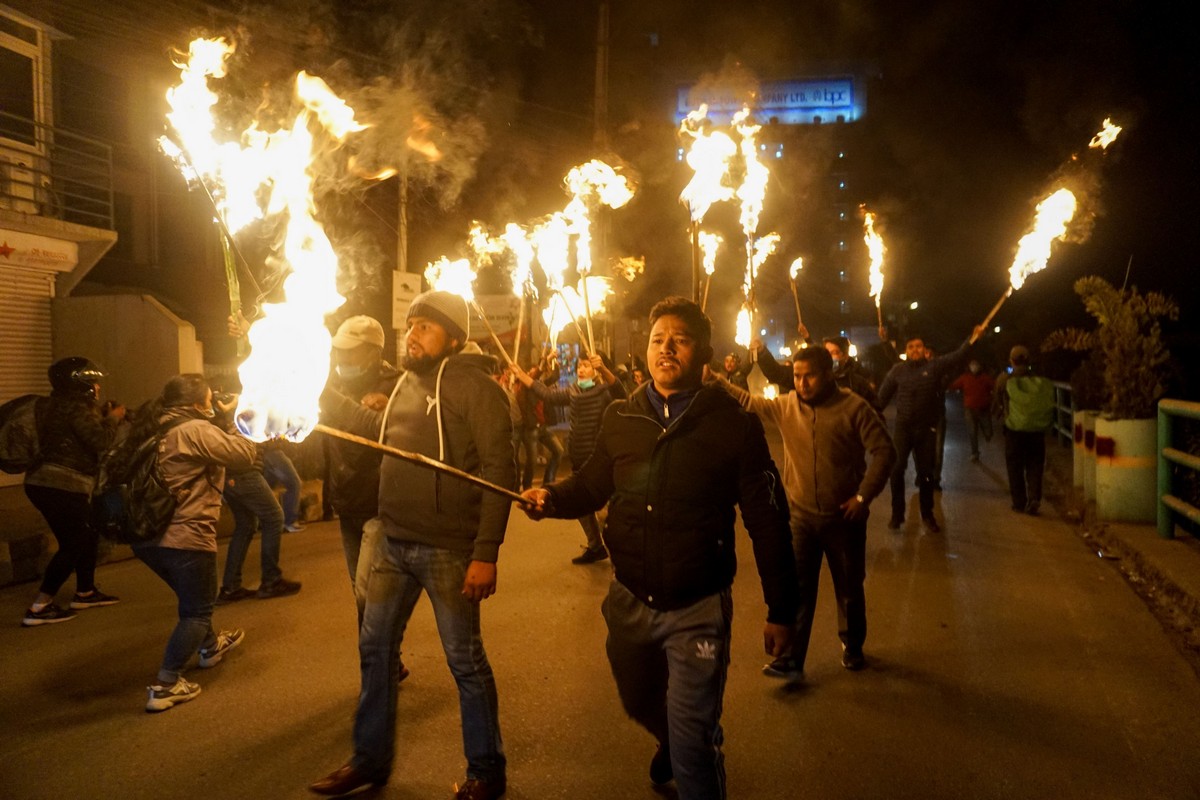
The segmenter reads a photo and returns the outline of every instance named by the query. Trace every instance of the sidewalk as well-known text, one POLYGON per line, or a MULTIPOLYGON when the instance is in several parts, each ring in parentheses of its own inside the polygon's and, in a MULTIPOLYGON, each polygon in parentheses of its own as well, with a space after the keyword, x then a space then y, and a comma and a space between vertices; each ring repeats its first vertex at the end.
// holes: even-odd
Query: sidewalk
MULTIPOLYGON (((1076 525, 1081 536, 1094 545, 1098 557, 1120 561, 1119 567, 1134 590, 1148 605, 1162 624, 1177 634, 1176 643, 1200 676, 1200 539, 1177 526, 1175 539, 1160 538, 1155 523, 1142 524, 1101 520, 1096 517, 1095 503, 1085 503, 1079 489, 1073 489, 1064 499, 1064 516, 1076 525)), ((1071 449, 1048 445, 1048 471, 1059 486, 1071 487, 1071 449)))

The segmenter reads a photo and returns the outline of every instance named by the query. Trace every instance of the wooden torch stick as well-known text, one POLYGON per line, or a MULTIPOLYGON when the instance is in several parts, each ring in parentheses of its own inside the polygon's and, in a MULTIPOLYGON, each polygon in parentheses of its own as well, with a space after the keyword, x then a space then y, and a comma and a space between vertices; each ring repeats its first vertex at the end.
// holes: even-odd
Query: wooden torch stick
POLYGON ((522 504, 529 503, 519 494, 464 471, 448 465, 424 455, 391 447, 363 437, 321 424, 316 424, 314 431, 368 447, 394 457, 450 475, 522 504))
POLYGON ((525 314, 525 310, 527 299, 523 293, 520 299, 521 300, 519 309, 518 322, 514 339, 514 343, 513 354, 510 363, 519 360, 519 350, 525 314))
POLYGON ((587 284, 587 275, 583 275, 580 280, 585 308, 585 319, 588 338, 588 348, 590 352, 595 352, 595 346, 587 284))
POLYGON ((702 299, 701 304, 701 310, 706 312, 707 301, 708 299, 711 282, 711 274, 707 274, 705 279, 702 299))
POLYGON ((790 280, 791 291, 793 295, 798 322, 798 325, 803 326, 801 310, 798 298, 798 293, 795 281, 794 280, 790 280))
POLYGON ((996 303, 981 324, 981 327, 986 328, 1003 304, 1013 293, 1013 287, 1010 285, 996 303))
POLYGON ((476 313, 483 322, 494 344, 506 361, 510 366, 514 364, 513 360, 509 355, 506 348, 502 345, 482 308, 477 301, 471 299, 471 303, 476 313))
POLYGON ((588 340, 585 335, 564 294, 560 291, 558 293, 579 336, 581 344, 587 352, 590 357, 592 350, 590 349, 588 340))

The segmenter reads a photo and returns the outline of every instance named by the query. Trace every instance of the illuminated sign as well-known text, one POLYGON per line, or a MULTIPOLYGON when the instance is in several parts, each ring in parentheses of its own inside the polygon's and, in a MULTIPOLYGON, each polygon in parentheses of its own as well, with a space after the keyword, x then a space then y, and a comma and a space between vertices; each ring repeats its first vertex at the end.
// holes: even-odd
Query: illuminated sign
MULTIPOLYGON (((791 125, 857 121, 865 112, 865 93, 851 76, 838 76, 829 78, 763 82, 752 106, 754 119, 758 122, 791 125)), ((743 107, 743 100, 732 92, 724 92, 718 88, 680 87, 677 94, 676 122, 681 122, 687 114, 706 102, 708 106, 708 117, 716 124, 728 124, 734 114, 743 107)))

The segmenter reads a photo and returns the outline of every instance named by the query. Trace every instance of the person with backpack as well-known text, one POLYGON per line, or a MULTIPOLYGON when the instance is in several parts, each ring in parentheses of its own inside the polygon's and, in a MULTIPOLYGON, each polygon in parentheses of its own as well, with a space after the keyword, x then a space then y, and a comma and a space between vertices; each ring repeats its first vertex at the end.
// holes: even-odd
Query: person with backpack
MULTIPOLYGON (((183 678, 182 671, 193 654, 199 653, 199 667, 213 667, 242 642, 245 633, 241 629, 214 631, 211 622, 217 594, 217 523, 221 510, 221 491, 226 467, 246 469, 255 463, 255 444, 210 423, 214 415, 211 390, 202 374, 181 374, 168 381, 160 397, 138 413, 138 422, 113 458, 132 452, 151 439, 157 439, 157 474, 177 502, 169 522, 157 537, 132 544, 133 553, 170 586, 177 596, 179 618, 167 644, 159 671, 148 689, 147 712, 163 711, 199 695, 201 687, 183 678)), ((136 485, 130 491, 131 502, 138 502, 136 485)))
POLYGON ((39 452, 24 479, 24 493, 45 519, 58 544, 58 550, 48 562, 40 589, 21 622, 25 628, 66 621, 76 617, 73 611, 116 604, 119 598, 100 592, 95 583, 98 536, 90 521, 89 497, 94 487, 102 455, 113 443, 125 414, 124 406, 110 406, 106 414, 98 404, 99 386, 105 375, 97 365, 84 357, 72 356, 53 363, 47 372, 53 392, 35 415, 39 452), (68 609, 60 608, 53 599, 72 572, 76 574, 76 590, 68 609))
POLYGON ((1010 373, 1001 375, 996 385, 995 398, 996 416, 1003 420, 1005 439, 1005 456, 1013 511, 1036 516, 1041 502, 1045 455, 1045 436, 1053 424, 1055 409, 1055 397, 1053 383, 1045 377, 1033 375, 1030 365, 1030 350, 1018 344, 1010 352, 1010 373))

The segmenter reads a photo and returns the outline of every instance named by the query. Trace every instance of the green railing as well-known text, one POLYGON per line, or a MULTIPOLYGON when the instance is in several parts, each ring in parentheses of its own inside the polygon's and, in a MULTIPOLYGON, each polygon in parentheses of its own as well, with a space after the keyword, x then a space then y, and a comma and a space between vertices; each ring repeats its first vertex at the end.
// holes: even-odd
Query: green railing
POLYGON ((1162 399, 1158 406, 1158 449, 1159 453, 1157 474, 1159 502, 1157 513, 1158 534, 1165 538, 1174 538, 1175 522, 1174 514, 1178 514, 1196 523, 1200 523, 1200 509, 1174 495, 1172 484, 1172 465, 1178 465, 1194 471, 1200 471, 1200 457, 1188 453, 1173 447, 1173 421, 1177 417, 1200 420, 1200 403, 1168 399, 1162 399))
POLYGON ((1073 446, 1074 438, 1074 414, 1075 410, 1073 404, 1071 384, 1057 381, 1053 383, 1055 394, 1055 416, 1053 426, 1053 431, 1056 436, 1060 437, 1064 446, 1073 446))

